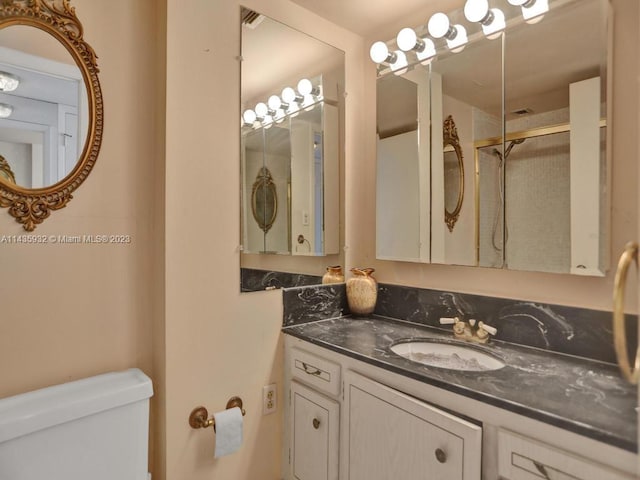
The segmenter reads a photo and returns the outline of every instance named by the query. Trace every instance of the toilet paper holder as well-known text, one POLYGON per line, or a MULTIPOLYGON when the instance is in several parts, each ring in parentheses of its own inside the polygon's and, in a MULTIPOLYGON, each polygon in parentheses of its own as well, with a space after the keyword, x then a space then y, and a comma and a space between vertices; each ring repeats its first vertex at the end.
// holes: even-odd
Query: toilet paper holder
MULTIPOLYGON (((215 420, 212 415, 210 418, 208 411, 204 406, 200 406, 193 409, 189 417, 189 425, 194 429, 213 427, 215 432, 215 420)), ((241 410, 243 416, 245 416, 246 412, 243 408, 243 402, 241 398, 236 395, 228 400, 226 405, 226 409, 237 407, 241 410)))

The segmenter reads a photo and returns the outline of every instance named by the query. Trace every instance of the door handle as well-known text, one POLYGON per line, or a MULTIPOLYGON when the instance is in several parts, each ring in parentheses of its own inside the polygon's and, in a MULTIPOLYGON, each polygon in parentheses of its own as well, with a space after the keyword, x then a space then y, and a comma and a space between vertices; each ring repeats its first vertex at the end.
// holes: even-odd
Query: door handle
POLYGON ((637 384, 640 376, 640 344, 637 348, 633 367, 630 364, 628 356, 625 328, 624 303, 624 295, 628 270, 633 261, 638 269, 638 243, 634 242, 628 242, 619 260, 614 282, 613 309, 613 333, 615 350, 619 367, 624 377, 632 384, 637 384))

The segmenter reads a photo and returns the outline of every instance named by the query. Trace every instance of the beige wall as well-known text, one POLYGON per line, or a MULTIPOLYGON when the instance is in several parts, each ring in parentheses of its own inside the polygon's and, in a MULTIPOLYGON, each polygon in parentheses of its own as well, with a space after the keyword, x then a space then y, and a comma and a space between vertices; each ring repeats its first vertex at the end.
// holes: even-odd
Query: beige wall
MULTIPOLYGON (((154 119, 153 45, 151 34, 155 24, 151 0, 74 0, 77 14, 85 27, 86 39, 97 51, 105 110, 104 138, 99 158, 91 175, 75 193, 67 207, 52 214, 34 233, 40 235, 129 234, 133 241, 127 245, 56 245, 0 244, 0 267, 6 277, 0 289, 0 397, 107 371, 137 366, 151 372, 151 297, 149 288, 151 208, 155 156, 153 139, 154 119)), ((25 234, 21 226, 4 209, 0 213, 0 235, 25 234)))
POLYGON ((285 0, 192 0, 167 0, 167 25, 166 240, 166 473, 169 480, 227 479, 231 480, 280 479, 282 436, 282 349, 280 329, 282 321, 282 300, 280 291, 239 294, 239 222, 240 148, 238 127, 240 123, 239 98, 240 4, 245 5, 346 51, 347 109, 347 158, 358 158, 362 138, 359 123, 361 107, 360 92, 363 44, 361 38, 334 26, 285 0), (238 453, 217 460, 213 458, 214 439, 212 432, 191 430, 186 421, 192 407, 202 404, 215 411, 223 408, 228 398, 238 394, 244 399, 246 408, 244 446, 238 453), (277 414, 261 416, 261 386, 277 381, 280 406, 277 414))

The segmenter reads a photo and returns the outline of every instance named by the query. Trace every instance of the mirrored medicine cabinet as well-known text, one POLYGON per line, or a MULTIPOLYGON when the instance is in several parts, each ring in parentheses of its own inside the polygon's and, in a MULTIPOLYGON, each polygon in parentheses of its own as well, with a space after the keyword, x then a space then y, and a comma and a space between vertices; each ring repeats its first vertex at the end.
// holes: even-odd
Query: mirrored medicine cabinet
MULTIPOLYGON (((489 40, 477 24, 470 24, 460 10, 449 14, 452 24, 464 24, 470 37, 467 46, 456 54, 438 43, 437 56, 424 66, 417 62, 395 72, 382 65, 377 82, 377 217, 376 250, 378 259, 603 276, 608 266, 609 216, 609 164, 606 153, 607 123, 607 50, 610 8, 606 0, 551 0, 549 11, 534 23, 525 23, 518 8, 504 3, 507 20, 506 30, 489 40)), ((387 41, 390 50, 398 47, 387 41)))
POLYGON ((261 272, 270 277, 284 273, 275 286, 282 287, 292 286, 286 278, 308 277, 305 282, 319 283, 327 265, 343 264, 340 232, 341 202, 341 183, 343 159, 344 71, 344 52, 301 32, 252 10, 242 8, 241 129, 241 291, 262 290, 275 284, 259 279, 252 286, 244 281, 249 272, 261 272))

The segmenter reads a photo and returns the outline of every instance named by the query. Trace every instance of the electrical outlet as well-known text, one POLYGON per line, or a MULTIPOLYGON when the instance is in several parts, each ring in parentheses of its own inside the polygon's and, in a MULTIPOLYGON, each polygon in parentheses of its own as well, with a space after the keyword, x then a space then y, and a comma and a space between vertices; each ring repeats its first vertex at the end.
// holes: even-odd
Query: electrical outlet
POLYGON ((276 388, 276 384, 271 384, 263 387, 263 415, 271 414, 275 412, 277 407, 276 388))

